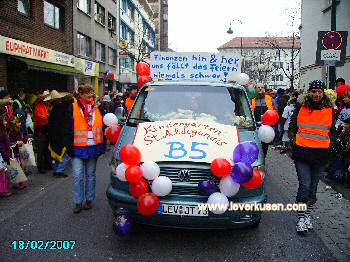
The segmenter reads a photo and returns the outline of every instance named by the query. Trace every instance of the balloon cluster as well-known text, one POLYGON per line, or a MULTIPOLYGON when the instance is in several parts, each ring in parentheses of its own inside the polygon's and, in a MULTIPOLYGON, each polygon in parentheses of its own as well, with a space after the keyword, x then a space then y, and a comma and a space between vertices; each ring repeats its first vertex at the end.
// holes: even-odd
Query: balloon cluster
POLYGON ((160 176, 160 169, 156 162, 151 161, 147 161, 140 165, 141 161, 141 153, 138 148, 133 145, 124 145, 120 151, 120 158, 123 162, 116 167, 116 177, 120 180, 129 182, 129 191, 132 196, 138 199, 137 204, 137 209, 139 213, 146 216, 150 216, 156 213, 160 203, 159 198, 168 195, 172 190, 172 182, 168 177, 160 176))
POLYGON ((136 67, 136 70, 139 76, 138 81, 138 87, 140 88, 145 84, 152 81, 152 79, 150 76, 150 67, 148 63, 142 61, 138 63, 136 67))
POLYGON ((259 138, 262 142, 266 143, 270 143, 274 140, 275 134, 275 132, 273 128, 271 127, 274 126, 279 120, 279 114, 274 110, 267 110, 262 117, 262 123, 263 125, 259 128, 258 133, 259 138))
POLYGON ((107 127, 105 131, 105 135, 108 140, 112 143, 116 143, 118 141, 122 128, 119 124, 118 126, 118 118, 112 113, 108 113, 103 117, 103 121, 104 123, 107 127))
POLYGON ((198 186, 199 188, 199 192, 203 195, 209 195, 207 202, 209 205, 213 205, 217 208, 209 210, 215 214, 222 214, 227 210, 229 202, 228 201, 228 197, 233 197, 238 193, 241 186, 242 186, 248 189, 255 189, 261 186, 263 178, 262 173, 256 169, 252 169, 252 164, 258 159, 259 153, 258 146, 253 142, 248 141, 238 144, 233 153, 234 166, 232 166, 229 161, 223 158, 217 158, 212 161, 211 166, 211 170, 214 176, 220 178, 219 186, 217 186, 213 180, 206 180, 199 182, 198 186), (218 208, 220 207, 227 207, 225 208, 218 208))

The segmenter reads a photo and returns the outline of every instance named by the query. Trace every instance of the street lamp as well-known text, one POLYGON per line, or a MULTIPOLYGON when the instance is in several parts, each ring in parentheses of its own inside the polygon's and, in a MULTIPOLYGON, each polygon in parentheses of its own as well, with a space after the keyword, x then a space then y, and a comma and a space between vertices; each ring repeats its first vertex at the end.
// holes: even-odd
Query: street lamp
MULTIPOLYGON (((228 29, 227 33, 229 34, 233 34, 232 26, 232 22, 238 21, 236 22, 238 22, 242 25, 243 25, 242 21, 238 19, 233 19, 230 23, 229 29, 228 29)), ((242 34, 241 36, 241 47, 240 45, 241 53, 241 57, 243 54, 243 45, 242 34)))

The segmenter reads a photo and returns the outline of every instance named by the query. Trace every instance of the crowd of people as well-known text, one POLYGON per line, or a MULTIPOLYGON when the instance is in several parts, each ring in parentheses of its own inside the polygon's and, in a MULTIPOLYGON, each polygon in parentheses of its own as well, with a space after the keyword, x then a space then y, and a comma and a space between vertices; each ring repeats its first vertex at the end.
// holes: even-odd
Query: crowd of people
MULTIPOLYGON (((37 95, 26 95, 22 89, 13 96, 6 90, 0 91, 0 196, 11 196, 11 187, 21 190, 27 186, 27 177, 32 171, 25 169, 14 177, 7 175, 6 166, 24 167, 22 147, 33 141, 37 169, 41 174, 51 170, 55 177, 67 177, 65 171, 69 163, 72 162, 72 172, 74 183, 74 213, 78 213, 83 209, 91 209, 95 195, 97 158, 106 150, 106 139, 104 133, 103 115, 113 113, 120 119, 126 116, 131 109, 138 93, 138 86, 129 86, 125 93, 109 92, 100 97, 96 97, 93 87, 83 83, 74 94, 57 92, 57 90, 45 91, 37 95)), ((276 110, 280 117, 275 127, 275 144, 281 153, 289 153, 294 161, 299 183, 295 202, 307 204, 307 210, 298 212, 297 231, 302 233, 312 228, 311 212, 316 202, 316 191, 322 172, 327 171, 327 178, 350 188, 350 86, 346 85, 344 79, 338 78, 336 91, 326 88, 324 82, 317 80, 311 82, 307 91, 301 92, 279 89, 275 92, 266 89, 263 84, 256 84, 258 95, 250 102, 256 122, 261 122, 263 114, 268 110, 276 110)), ((267 155, 269 144, 262 143, 263 155, 267 155)))
POLYGON ((23 156, 19 153, 27 143, 32 144, 33 151, 28 153, 34 154, 36 167, 39 173, 51 172, 56 177, 68 177, 65 171, 69 163, 72 162, 72 172, 74 179, 75 202, 76 206, 74 210, 77 214, 83 207, 83 178, 86 177, 86 201, 85 208, 88 209, 92 207, 91 203, 94 197, 95 185, 95 173, 96 161, 86 161, 86 159, 95 159, 104 152, 106 143, 103 133, 104 129, 102 118, 107 113, 114 113, 118 118, 123 118, 132 107, 138 90, 136 85, 130 85, 124 93, 112 92, 106 92, 102 97, 96 97, 94 90, 89 84, 80 85, 76 93, 62 93, 55 90, 39 92, 35 94, 26 94, 23 89, 12 95, 8 90, 0 90, 0 196, 7 197, 17 190, 27 187, 27 178, 33 171, 25 168, 23 156), (17 170, 16 175, 10 175, 8 171, 13 167, 17 170), (98 124, 96 131, 94 124, 98 124), (86 137, 82 135, 86 130, 86 137))
MULTIPOLYGON (((345 85, 345 79, 339 78, 336 82, 336 92, 325 88, 325 83, 319 80, 311 81, 307 93, 289 92, 279 88, 276 93, 266 91, 263 84, 257 84, 258 96, 252 100, 252 107, 256 121, 261 121, 261 116, 268 110, 276 110, 281 118, 275 127, 275 145, 279 145, 280 153, 289 153, 294 162, 299 182, 296 199, 296 203, 303 203, 307 205, 307 211, 298 211, 298 218, 296 226, 296 231, 301 234, 305 234, 312 226, 311 212, 314 208, 318 184, 323 171, 327 172, 326 179, 343 184, 345 188, 350 188, 350 86, 345 85)), ((263 152, 266 157, 269 144, 262 143, 263 152)))

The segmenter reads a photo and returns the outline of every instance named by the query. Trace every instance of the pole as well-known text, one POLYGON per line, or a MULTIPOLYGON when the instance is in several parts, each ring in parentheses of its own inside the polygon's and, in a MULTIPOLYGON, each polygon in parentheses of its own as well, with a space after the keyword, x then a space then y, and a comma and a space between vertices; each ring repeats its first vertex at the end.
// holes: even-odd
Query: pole
MULTIPOLYGON (((331 20, 331 31, 336 31, 336 12, 337 0, 332 0, 331 20)), ((330 66, 329 69, 329 87, 333 89, 335 89, 336 73, 336 67, 334 66, 330 66)))
POLYGON ((241 56, 243 56, 243 36, 241 36, 241 40, 240 47, 241 51, 240 49, 241 53, 241 56))

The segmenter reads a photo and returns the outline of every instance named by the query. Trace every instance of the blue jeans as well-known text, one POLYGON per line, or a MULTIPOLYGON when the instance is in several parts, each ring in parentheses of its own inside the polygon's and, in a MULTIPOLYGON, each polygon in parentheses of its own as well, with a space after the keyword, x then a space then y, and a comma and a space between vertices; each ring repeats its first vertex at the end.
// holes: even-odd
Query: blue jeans
POLYGON ((324 166, 320 164, 311 164, 299 161, 295 161, 295 165, 299 183, 299 186, 296 199, 297 202, 313 204, 317 201, 316 195, 317 189, 321 173, 324 169, 324 166))
POLYGON ((84 200, 84 176, 85 178, 85 200, 90 201, 94 200, 95 196, 96 178, 96 173, 95 175, 97 159, 98 158, 82 159, 74 157, 72 161, 72 169, 74 181, 74 203, 78 204, 82 204, 84 200))
POLYGON ((53 172, 56 173, 64 173, 71 159, 71 157, 66 154, 65 153, 63 160, 63 162, 56 161, 53 168, 53 172))

